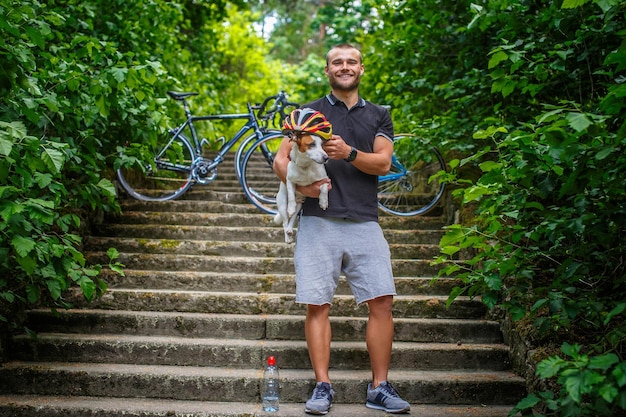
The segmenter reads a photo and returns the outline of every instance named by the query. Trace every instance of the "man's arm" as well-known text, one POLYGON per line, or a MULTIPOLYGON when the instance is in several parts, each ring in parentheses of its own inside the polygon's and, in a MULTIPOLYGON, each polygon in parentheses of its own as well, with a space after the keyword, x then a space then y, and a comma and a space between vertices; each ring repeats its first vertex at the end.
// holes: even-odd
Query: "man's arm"
MULTIPOLYGON (((388 173, 391 166, 391 158, 393 151, 393 143, 388 139, 383 136, 377 136, 374 141, 373 152, 370 153, 357 150, 357 155, 352 164, 358 169, 368 174, 375 175, 384 175, 388 173)), ((331 159, 346 159, 349 155, 351 151, 351 146, 346 143, 339 135, 333 135, 331 140, 324 144, 324 149, 331 159)))

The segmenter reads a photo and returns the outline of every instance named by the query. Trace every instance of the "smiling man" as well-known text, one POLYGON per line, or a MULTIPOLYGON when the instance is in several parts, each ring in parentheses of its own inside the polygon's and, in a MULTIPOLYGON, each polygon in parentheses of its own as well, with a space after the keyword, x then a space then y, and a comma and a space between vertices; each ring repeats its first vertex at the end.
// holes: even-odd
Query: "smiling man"
MULTIPOLYGON (((346 277, 357 304, 367 303, 369 310, 366 339, 373 378, 366 391, 366 407, 394 413, 407 413, 411 407, 387 380, 392 348, 393 332, 392 303, 396 293, 388 244, 378 223, 377 187, 378 175, 385 175, 390 168, 394 133, 389 110, 360 98, 358 89, 364 67, 360 51, 352 45, 343 44, 332 48, 327 54, 325 70, 332 92, 326 96, 305 105, 323 113, 333 126, 333 135, 323 146, 330 159, 326 167, 329 178, 306 186, 298 186, 297 190, 306 196, 299 224, 294 259, 296 274, 296 302, 307 305, 305 332, 309 354, 316 380, 316 385, 305 409, 306 413, 322 415, 329 411, 335 393, 329 376, 331 332, 329 312, 341 273, 346 277), (322 210, 317 203, 321 184, 329 184, 328 209, 322 210)), ((274 170, 280 179, 285 182, 292 141, 284 139, 275 159, 274 170)))

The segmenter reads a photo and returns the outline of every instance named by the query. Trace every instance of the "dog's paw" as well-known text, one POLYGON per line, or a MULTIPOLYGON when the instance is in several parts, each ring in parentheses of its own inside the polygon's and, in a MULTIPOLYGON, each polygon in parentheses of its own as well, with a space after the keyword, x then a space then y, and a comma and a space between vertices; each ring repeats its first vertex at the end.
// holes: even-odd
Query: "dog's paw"
POLYGON ((290 244, 294 242, 294 231, 292 230, 288 231, 285 231, 285 243, 286 243, 290 244))

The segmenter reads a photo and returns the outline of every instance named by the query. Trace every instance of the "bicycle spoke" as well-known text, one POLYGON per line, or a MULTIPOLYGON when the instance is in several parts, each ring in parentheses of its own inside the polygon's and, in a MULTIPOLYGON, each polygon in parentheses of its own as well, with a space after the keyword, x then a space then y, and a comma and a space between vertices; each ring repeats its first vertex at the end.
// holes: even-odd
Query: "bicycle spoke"
POLYGON ((271 214, 277 214, 275 197, 278 191, 280 181, 274 172, 272 168, 274 157, 283 139, 282 134, 272 133, 250 147, 243 158, 241 184, 246 197, 256 206, 264 212, 271 214))
POLYGON ((168 147, 159 159, 142 162, 139 155, 155 155, 155 152, 147 152, 144 148, 138 153, 138 147, 125 147, 121 153, 120 157, 128 162, 117 171, 117 175, 123 188, 134 198, 146 201, 163 201, 176 198, 184 193, 192 184, 191 179, 192 149, 189 143, 178 136, 168 147))
POLYGON ((436 149, 427 145, 421 147, 414 137, 401 135, 394 142, 394 159, 391 170, 387 175, 379 177, 378 197, 381 210, 392 215, 403 216, 413 216, 426 213, 433 209, 442 197, 445 185, 431 177, 441 170, 445 170, 445 164, 442 157, 436 149))

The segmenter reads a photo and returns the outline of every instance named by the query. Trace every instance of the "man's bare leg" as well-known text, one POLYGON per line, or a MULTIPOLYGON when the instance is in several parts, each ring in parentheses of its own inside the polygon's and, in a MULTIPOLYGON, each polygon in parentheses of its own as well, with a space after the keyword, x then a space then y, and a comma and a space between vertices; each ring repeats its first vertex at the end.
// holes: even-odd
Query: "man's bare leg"
POLYGON ((316 378, 316 382, 330 382, 329 372, 331 336, 331 329, 329 317, 330 304, 322 305, 308 305, 305 326, 305 334, 310 358, 313 370, 316 378))
POLYGON ((393 296, 384 296, 368 301, 369 311, 369 318, 367 326, 366 342, 370 358, 372 373, 372 388, 376 387, 382 382, 387 380, 391 357, 392 346, 394 331, 392 310, 393 296))

